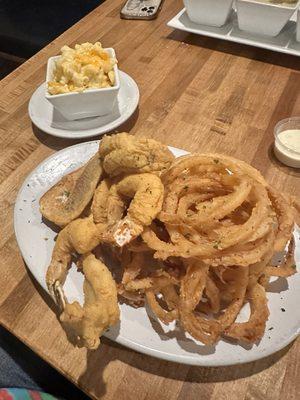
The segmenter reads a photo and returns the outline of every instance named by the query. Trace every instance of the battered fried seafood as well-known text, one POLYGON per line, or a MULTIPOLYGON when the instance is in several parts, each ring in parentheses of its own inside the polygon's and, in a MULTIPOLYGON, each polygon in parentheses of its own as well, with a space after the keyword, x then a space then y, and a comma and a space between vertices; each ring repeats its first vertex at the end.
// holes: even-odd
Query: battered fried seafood
POLYGON ((130 175, 120 181, 117 185, 116 189, 118 193, 132 200, 128 209, 125 217, 119 221, 113 235, 116 243, 121 247, 128 243, 143 232, 144 227, 149 226, 157 215, 161 210, 162 206, 164 187, 159 177, 155 175, 147 173, 142 174, 130 175))
POLYGON ((149 174, 139 174, 126 177, 117 184, 110 185, 107 180, 103 180, 96 190, 91 208, 93 213, 88 217, 75 220, 66 226, 58 235, 54 248, 50 265, 47 272, 46 281, 49 291, 53 294, 57 286, 64 283, 71 261, 73 253, 82 254, 88 253, 101 243, 105 242, 107 243, 116 244, 121 247, 132 240, 143 231, 144 226, 150 225, 161 209, 163 197, 163 186, 159 177, 149 174), (126 210, 125 202, 120 198, 119 194, 132 199, 131 203, 124 218, 121 217, 126 210))
POLYGON ((104 137, 99 146, 99 153, 84 168, 67 177, 42 197, 41 205, 44 215, 62 226, 69 221, 58 235, 46 279, 49 290, 63 309, 61 320, 67 332, 75 336, 78 345, 96 349, 99 343, 99 335, 118 320, 117 292, 122 299, 137 308, 147 302, 153 313, 166 325, 176 320, 193 338, 207 345, 213 345, 222 337, 252 343, 262 339, 269 313, 266 294, 270 276, 285 278, 295 273, 293 229, 296 210, 295 199, 293 210, 288 200, 269 187, 260 173, 244 162, 218 154, 202 154, 185 156, 174 160, 168 148, 150 139, 139 139, 123 133, 110 137, 104 137), (85 302, 83 308, 76 302, 70 305, 66 300, 62 289, 73 254, 83 255, 82 267, 85 278, 84 288, 85 302), (100 244, 118 262, 121 275, 116 284, 107 268, 90 253, 100 244), (66 187, 73 199, 82 184, 85 188, 66 207, 59 204, 58 211, 54 211, 54 201, 66 187), (240 323, 237 319, 242 307, 249 302, 251 312, 248 321, 240 323), (88 217, 75 219, 74 209, 81 210, 92 200, 88 217), (273 255, 284 250, 287 246, 286 254, 278 267, 272 264, 273 255), (88 172, 84 174, 94 163, 97 171, 88 172), (102 166, 104 171, 102 180, 99 184, 102 166), (53 213, 46 213, 47 206, 53 213))
POLYGON ((94 224, 92 215, 91 217, 76 220, 67 225, 58 235, 54 248, 50 265, 49 265, 46 276, 46 282, 50 293, 55 296, 56 290, 64 284, 70 264, 71 264, 72 254, 76 253, 82 255, 92 251, 99 243, 101 234, 106 226, 102 225, 98 225, 94 224))
POLYGON ((88 254, 83 257, 82 262, 82 267, 85 278, 83 290, 84 290, 84 303, 83 307, 76 301, 70 304, 64 299, 65 304, 60 319, 67 332, 72 335, 75 339, 77 346, 82 347, 86 347, 89 349, 96 349, 100 343, 100 337, 107 328, 117 323, 120 315, 117 297, 117 291, 116 284, 110 272, 106 266, 92 254, 88 254))
POLYGON ((78 343, 93 349, 99 342, 94 339, 100 335, 104 329, 116 321, 112 318, 103 320, 102 314, 98 318, 92 318, 91 310, 99 305, 97 300, 99 285, 94 287, 91 278, 96 266, 96 262, 91 263, 90 258, 83 262, 83 271, 86 275, 85 288, 86 303, 82 310, 78 303, 68 304, 63 293, 63 286, 74 254, 86 255, 101 243, 123 246, 136 238, 143 230, 145 226, 149 226, 160 211, 162 206, 164 187, 158 175, 170 165, 174 157, 167 147, 149 139, 137 139, 124 133, 111 138, 104 138, 100 146, 99 152, 82 168, 66 176, 45 194, 40 201, 40 208, 43 216, 63 228, 57 238, 46 277, 46 283, 51 294, 64 309, 62 317, 65 329, 79 337, 78 343), (128 162, 128 171, 136 173, 126 176, 122 173, 117 172, 118 167, 117 156, 123 157, 119 164, 128 162), (102 164, 106 164, 105 174, 121 175, 114 179, 106 177, 99 183, 103 173, 102 164), (92 201, 87 217, 78 218, 92 201), (148 172, 154 171, 156 175, 148 172), (123 147, 119 148, 119 142, 123 147), (112 168, 113 163, 116 168, 112 168))
POLYGON ((168 148, 168 147, 152 139, 141 138, 137 138, 126 133, 120 133, 113 136, 105 136, 101 141, 99 148, 99 153, 102 160, 104 169, 108 175, 112 177, 119 175, 149 172, 159 174, 170 166, 175 157, 168 148))

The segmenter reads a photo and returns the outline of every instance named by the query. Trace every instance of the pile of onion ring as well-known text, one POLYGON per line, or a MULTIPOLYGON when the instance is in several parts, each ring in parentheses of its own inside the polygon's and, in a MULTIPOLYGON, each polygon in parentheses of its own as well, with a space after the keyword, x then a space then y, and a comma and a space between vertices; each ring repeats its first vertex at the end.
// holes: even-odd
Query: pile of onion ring
POLYGON ((195 154, 174 159, 167 147, 150 139, 139 139, 123 133, 110 137, 105 137, 100 144, 99 151, 82 169, 63 179, 41 198, 41 211, 45 217, 63 228, 58 235, 46 279, 49 290, 62 309, 61 320, 66 330, 77 336, 76 343, 93 349, 99 345, 98 337, 119 319, 117 297, 135 307, 148 305, 159 320, 166 324, 175 321, 194 338, 206 345, 214 345, 222 336, 251 343, 262 339, 269 314, 266 293, 271 276, 288 277, 296 272, 293 234, 295 215, 290 201, 270 187, 259 172, 244 162, 221 154, 195 154), (79 266, 86 275, 85 305, 68 304, 62 288, 74 254, 81 256, 79 266), (246 303, 250 304, 250 316, 247 322, 237 322, 238 315, 246 303), (288 248, 280 265, 272 265, 275 253, 283 252, 288 248), (111 260, 117 265, 117 273, 110 268, 111 260), (65 200, 66 188, 70 196, 65 200))
POLYGON ((244 162, 218 154, 201 154, 185 156, 177 159, 162 178, 165 190, 162 210, 150 226, 145 228, 141 236, 141 240, 131 246, 131 261, 123 266, 124 272, 122 286, 123 294, 134 301, 134 294, 139 302, 143 294, 152 310, 162 322, 167 323, 176 320, 191 336, 205 344, 212 345, 224 336, 252 343, 262 338, 269 314, 266 293, 270 276, 287 277, 295 273, 293 229, 294 223, 292 209, 287 199, 269 187, 259 172, 244 162), (147 278, 137 278, 143 270, 144 263, 141 256, 147 254, 151 257, 162 266, 147 278), (248 322, 236 323, 237 316, 246 302, 250 304, 251 313, 248 322), (275 253, 283 251, 288 243, 288 251, 281 265, 272 266, 272 259, 275 253))

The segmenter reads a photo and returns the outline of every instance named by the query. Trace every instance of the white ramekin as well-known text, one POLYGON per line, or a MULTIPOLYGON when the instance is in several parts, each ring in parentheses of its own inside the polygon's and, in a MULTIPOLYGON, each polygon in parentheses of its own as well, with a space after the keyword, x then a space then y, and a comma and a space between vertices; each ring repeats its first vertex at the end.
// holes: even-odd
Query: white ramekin
MULTIPOLYGON (((47 89, 47 83, 52 80, 54 67, 55 67, 55 62, 60 56, 48 58, 46 80, 46 91, 45 96, 50 103, 66 118, 69 120, 75 120, 90 117, 107 115, 107 114, 111 113, 117 98, 120 87, 120 82, 118 68, 116 64, 114 65, 115 81, 115 85, 108 88, 104 88, 88 89, 82 92, 72 92, 63 94, 51 95, 47 89)), ((113 48, 103 49, 108 52, 111 57, 115 58, 115 52, 113 48)))
POLYGON ((252 33, 274 37, 280 33, 280 32, 289 20, 299 5, 299 1, 293 5, 281 4, 276 4, 268 2, 262 2, 258 0, 236 0, 238 24, 240 30, 247 31, 252 33))
POLYGON ((233 0, 183 0, 189 19, 197 24, 201 24, 211 26, 219 27, 225 24, 232 10, 232 6, 233 0))
POLYGON ((300 168, 300 152, 294 150, 290 148, 286 145, 280 140, 279 134, 287 130, 299 130, 299 142, 300 140, 300 117, 293 117, 282 120, 278 122, 274 129, 274 135, 275 139, 274 146, 274 152, 277 158, 284 164, 291 167, 296 168, 300 168))

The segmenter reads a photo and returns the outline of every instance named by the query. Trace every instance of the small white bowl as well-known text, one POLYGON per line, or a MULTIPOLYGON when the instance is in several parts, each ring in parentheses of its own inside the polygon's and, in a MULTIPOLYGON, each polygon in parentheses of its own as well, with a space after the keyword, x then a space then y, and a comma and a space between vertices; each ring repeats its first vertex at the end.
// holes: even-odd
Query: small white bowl
POLYGON ((274 146, 274 152, 277 158, 284 164, 291 167, 296 168, 300 168, 300 151, 296 150, 300 144, 300 117, 293 117, 282 120, 278 122, 274 129, 274 135, 275 139, 274 146), (292 148, 284 141, 282 136, 286 132, 292 130, 296 137, 298 146, 295 146, 292 148))
POLYGON ((184 5, 185 5, 188 16, 192 22, 205 25, 219 27, 225 24, 232 10, 232 6, 233 0, 184 0, 184 5))
MULTIPOLYGON (((46 90, 45 97, 63 116, 69 120, 75 120, 89 117, 102 116, 111 113, 115 104, 120 87, 120 82, 118 68, 116 64, 114 65, 115 81, 115 85, 108 88, 87 89, 82 92, 75 92, 53 95, 50 94, 47 89, 47 83, 52 80, 56 60, 60 58, 59 56, 48 58, 46 80, 46 90)), ((110 56, 115 58, 115 52, 113 48, 103 49, 108 52, 110 56)))
POLYGON ((236 0, 237 14, 239 29, 253 33, 273 37, 277 36, 289 20, 299 5, 299 1, 293 5, 281 4, 276 4, 267 2, 263 2, 259 0, 236 0))

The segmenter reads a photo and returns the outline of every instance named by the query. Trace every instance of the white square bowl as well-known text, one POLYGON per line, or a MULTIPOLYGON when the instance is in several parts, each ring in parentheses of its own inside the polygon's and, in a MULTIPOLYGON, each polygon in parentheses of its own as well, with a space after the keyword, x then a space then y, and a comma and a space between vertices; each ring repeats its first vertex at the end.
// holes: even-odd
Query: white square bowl
POLYGON ((274 37, 277 36, 289 20, 295 11, 299 6, 299 1, 293 5, 281 4, 277 4, 255 0, 236 0, 238 24, 240 30, 246 31, 257 34, 274 37))
MULTIPOLYGON (((118 68, 116 64, 114 65, 115 81, 115 85, 108 88, 87 89, 82 92, 75 92, 53 95, 49 93, 46 86, 46 90, 45 97, 67 120, 75 120, 89 117, 102 116, 111 113, 117 98, 120 87, 120 82, 118 68)), ((60 56, 56 56, 48 59, 47 67, 46 82, 47 83, 52 80, 56 60, 60 58, 60 56)), ((111 57, 115 58, 115 52, 113 48, 103 49, 108 52, 111 57)))
POLYGON ((198 24, 219 27, 225 24, 229 16, 232 9, 233 0, 184 0, 184 4, 186 8, 187 13, 190 20, 198 24))

